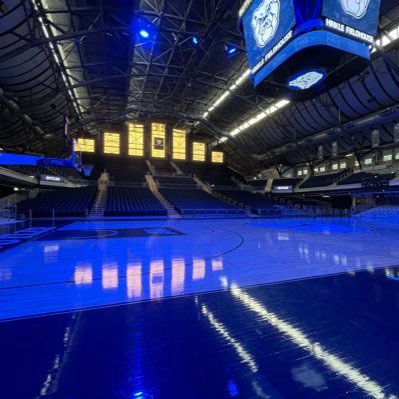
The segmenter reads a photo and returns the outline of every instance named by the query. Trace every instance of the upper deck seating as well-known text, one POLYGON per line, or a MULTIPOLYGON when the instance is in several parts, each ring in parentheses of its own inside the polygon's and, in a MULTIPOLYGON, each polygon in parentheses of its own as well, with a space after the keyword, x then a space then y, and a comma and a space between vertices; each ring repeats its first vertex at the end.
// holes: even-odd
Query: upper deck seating
POLYGON ((161 187, 166 187, 187 188, 197 188, 197 183, 191 177, 169 176, 155 176, 154 178, 158 183, 161 187))
POLYGON ((300 183, 302 179, 300 178, 282 178, 280 179, 274 179, 272 184, 272 188, 282 186, 286 187, 290 187, 294 188, 300 183))
POLYGON ((342 171, 336 173, 323 175, 313 176, 309 177, 307 180, 300 185, 300 188, 305 188, 324 187, 329 186, 335 183, 342 176, 346 173, 346 171, 342 171))

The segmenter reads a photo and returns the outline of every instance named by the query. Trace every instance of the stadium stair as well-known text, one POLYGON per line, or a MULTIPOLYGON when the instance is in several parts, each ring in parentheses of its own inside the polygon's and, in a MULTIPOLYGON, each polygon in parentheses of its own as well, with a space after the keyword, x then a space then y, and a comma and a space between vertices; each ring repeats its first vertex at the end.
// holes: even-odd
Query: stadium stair
POLYGON ((183 218, 181 216, 159 191, 156 183, 152 175, 146 175, 145 177, 148 184, 148 186, 151 191, 158 200, 166 209, 168 214, 168 218, 173 219, 179 219, 183 218))
POLYGON ((200 179, 196 176, 193 176, 193 179, 201 189, 212 195, 214 195, 212 189, 200 179))
POLYGON ((148 169, 152 175, 153 174, 155 173, 155 169, 154 167, 149 160, 144 161, 146 162, 148 169))
POLYGON ((270 192, 272 191, 274 179, 268 179, 266 184, 265 191, 266 192, 270 192))
POLYGON ((102 173, 101 178, 100 176, 98 190, 93 206, 90 211, 89 215, 89 219, 100 219, 104 217, 104 213, 107 199, 109 178, 108 173, 102 173))
POLYGON ((172 166, 176 171, 177 176, 178 175, 182 175, 184 174, 182 170, 173 162, 170 162, 172 166))

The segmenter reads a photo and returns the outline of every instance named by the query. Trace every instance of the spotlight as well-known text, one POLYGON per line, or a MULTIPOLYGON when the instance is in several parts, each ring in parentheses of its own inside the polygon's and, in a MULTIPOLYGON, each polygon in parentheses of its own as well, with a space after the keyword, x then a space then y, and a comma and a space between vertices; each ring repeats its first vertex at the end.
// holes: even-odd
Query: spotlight
POLYGON ((199 43, 199 37, 197 36, 193 36, 192 38, 192 42, 194 45, 198 45, 199 43))
POLYGON ((230 45, 226 45, 225 48, 226 51, 228 56, 232 56, 237 53, 238 50, 237 47, 230 45))
POLYGON ((141 29, 139 32, 140 36, 145 39, 148 39, 150 35, 148 31, 144 29, 141 29))

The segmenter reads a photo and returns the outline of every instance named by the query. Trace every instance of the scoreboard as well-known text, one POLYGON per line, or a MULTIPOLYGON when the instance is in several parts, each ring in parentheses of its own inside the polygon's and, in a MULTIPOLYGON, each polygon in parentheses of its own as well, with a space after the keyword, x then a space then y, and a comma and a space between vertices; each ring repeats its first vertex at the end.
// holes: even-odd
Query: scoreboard
POLYGON ((246 0, 239 12, 239 26, 244 35, 252 79, 257 89, 266 91, 269 96, 284 94, 293 99, 302 100, 316 95, 346 80, 366 67, 370 59, 370 52, 377 30, 380 5, 381 0, 246 0))

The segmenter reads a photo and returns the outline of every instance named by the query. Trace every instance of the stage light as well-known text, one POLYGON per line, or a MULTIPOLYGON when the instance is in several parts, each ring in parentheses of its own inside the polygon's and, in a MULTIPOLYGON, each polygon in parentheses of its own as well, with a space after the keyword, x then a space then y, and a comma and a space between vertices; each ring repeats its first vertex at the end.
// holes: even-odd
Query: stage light
POLYGON ((192 38, 192 42, 194 45, 198 45, 199 43, 199 37, 197 36, 193 36, 192 38))
POLYGON ((141 29, 139 32, 140 36, 145 39, 148 39, 150 35, 148 31, 144 29, 141 29))
POLYGON ((225 49, 229 57, 230 56, 231 56, 237 53, 237 48, 233 46, 229 45, 226 45, 225 49))

